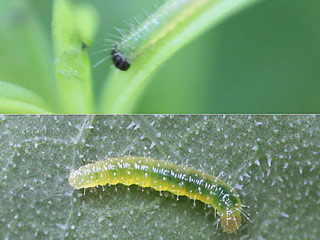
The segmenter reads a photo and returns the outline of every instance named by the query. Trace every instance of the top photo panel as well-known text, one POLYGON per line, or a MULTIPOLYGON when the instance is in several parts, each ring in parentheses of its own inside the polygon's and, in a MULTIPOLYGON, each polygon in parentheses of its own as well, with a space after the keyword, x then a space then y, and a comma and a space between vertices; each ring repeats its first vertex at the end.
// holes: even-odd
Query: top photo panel
POLYGON ((1 0, 0 8, 0 113, 5 114, 169 114, 246 114, 297 114, 320 113, 320 5, 319 0, 308 0, 301 4, 301 0, 126 0, 119 1, 109 0, 50 0, 46 1, 24 0, 1 0))

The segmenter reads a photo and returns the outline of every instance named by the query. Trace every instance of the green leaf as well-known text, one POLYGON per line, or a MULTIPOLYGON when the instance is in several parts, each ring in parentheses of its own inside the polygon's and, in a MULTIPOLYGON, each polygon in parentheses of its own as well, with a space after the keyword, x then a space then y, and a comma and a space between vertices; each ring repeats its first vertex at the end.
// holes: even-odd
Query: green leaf
POLYGON ((50 113, 45 109, 50 109, 50 106, 41 98, 34 93, 29 90, 17 85, 1 81, 0 82, 0 112, 9 114, 12 113, 17 113, 21 114, 26 113, 50 113))
POLYGON ((319 234, 320 158, 319 144, 320 134, 320 116, 163 116, 0 116, 0 170, 0 239, 196 239, 317 239, 319 234), (192 201, 181 195, 178 202, 175 195, 164 192, 162 198, 157 191, 130 186, 130 192, 124 185, 90 189, 86 191, 72 189, 68 183, 69 172, 85 164, 111 157, 117 157, 122 155, 147 156, 189 166, 219 177, 234 186, 243 204, 250 207, 245 209, 246 215, 250 214, 250 222, 244 218, 242 227, 234 234, 223 233, 214 216, 214 211, 197 200, 195 208, 192 201))
POLYGON ((55 47, 56 59, 56 76, 60 92, 61 100, 63 104, 64 111, 70 113, 89 113, 94 112, 94 108, 92 88, 91 72, 91 68, 87 53, 86 47, 90 45, 96 30, 97 24, 97 14, 91 5, 74 4, 67 0, 54 0, 53 27, 53 39, 55 47))
POLYGON ((12 99, 4 98, 0 97, 0 113, 5 114, 46 114, 50 113, 48 110, 44 109, 41 108, 36 105, 30 104, 30 103, 14 99, 12 99))
MULTIPOLYGON (((171 29, 163 36, 161 36, 161 40, 152 44, 153 37, 147 38, 145 45, 152 45, 152 49, 143 53, 143 57, 138 58, 132 65, 128 71, 124 72, 114 69, 107 80, 107 83, 102 96, 100 111, 104 113, 131 113, 139 97, 149 81, 151 76, 160 66, 165 61, 181 48, 213 26, 241 10, 260 1, 258 0, 218 0, 214 1, 204 1, 204 7, 193 9, 197 4, 190 4, 190 7, 178 12, 176 16, 170 19, 166 27, 171 29)), ((163 11, 160 7, 158 11, 163 11)), ((170 3, 175 1, 167 1, 170 3)))
POLYGON ((36 93, 44 99, 54 106, 58 102, 56 93, 57 89, 54 79, 53 63, 49 41, 46 39, 44 31, 41 27, 41 22, 36 18, 35 14, 29 7, 28 1, 14 0, 1 0, 0 5, 0 80, 19 85, 36 93))

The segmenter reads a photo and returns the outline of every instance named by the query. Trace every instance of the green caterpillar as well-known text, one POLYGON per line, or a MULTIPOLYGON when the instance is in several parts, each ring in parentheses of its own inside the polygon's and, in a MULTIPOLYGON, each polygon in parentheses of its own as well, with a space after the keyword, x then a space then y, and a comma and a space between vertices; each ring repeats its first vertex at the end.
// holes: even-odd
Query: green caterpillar
POLYGON ((112 158, 83 166, 76 170, 70 172, 69 182, 72 187, 76 189, 86 188, 109 184, 113 185, 120 184, 130 185, 135 184, 142 187, 150 187, 158 191, 168 191, 179 196, 186 196, 195 200, 199 200, 214 207, 218 213, 223 231, 229 233, 235 232, 241 225, 241 217, 242 205, 240 199, 234 193, 231 187, 220 179, 195 169, 183 166, 177 165, 167 161, 161 161, 150 158, 127 156, 112 158))
POLYGON ((210 0, 167 0, 167 2, 160 7, 155 13, 150 16, 143 22, 139 26, 132 29, 129 34, 122 36, 120 41, 115 43, 111 52, 111 57, 114 64, 117 68, 123 71, 128 70, 132 63, 134 61, 146 51, 150 49, 153 45, 167 35, 187 18, 193 15, 200 8, 205 7, 210 0))

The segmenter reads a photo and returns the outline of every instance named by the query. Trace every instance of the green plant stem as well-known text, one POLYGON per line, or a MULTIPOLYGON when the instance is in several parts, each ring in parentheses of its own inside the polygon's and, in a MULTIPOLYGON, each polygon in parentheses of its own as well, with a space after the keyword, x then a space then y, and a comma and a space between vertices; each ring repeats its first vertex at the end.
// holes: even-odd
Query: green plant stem
POLYGON ((53 25, 53 35, 56 57, 56 78, 59 86, 61 102, 63 106, 63 111, 67 113, 93 113, 94 109, 92 87, 91 72, 90 63, 87 54, 86 48, 82 46, 89 45, 94 35, 97 21, 95 11, 92 7, 73 4, 67 0, 55 0, 54 4, 53 25))

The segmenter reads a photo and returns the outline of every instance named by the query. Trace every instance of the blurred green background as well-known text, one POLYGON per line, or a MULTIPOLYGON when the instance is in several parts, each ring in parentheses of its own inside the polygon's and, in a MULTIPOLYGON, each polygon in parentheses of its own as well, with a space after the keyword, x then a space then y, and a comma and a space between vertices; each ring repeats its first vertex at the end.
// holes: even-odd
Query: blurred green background
MULTIPOLYGON (((170 59, 154 76, 135 109, 135 113, 319 113, 320 105, 320 0, 268 0, 254 6, 228 19, 185 47, 170 59)), ((2 0, 0 4, 0 80, 18 83, 26 87, 30 86, 29 82, 37 82, 40 90, 43 78, 52 78, 50 88, 55 89, 53 49, 51 38, 52 1, 34 0, 2 0), (13 18, 9 21, 1 18, 11 10, 13 18), (27 33, 14 31, 18 25, 23 25, 27 33)), ((151 14, 155 9, 154 3, 160 5, 162 1, 138 0, 85 0, 97 8, 100 20, 98 33, 93 44, 89 49, 89 53, 92 65, 105 57, 105 53, 96 53, 104 48, 105 38, 112 38, 109 34, 118 34, 114 27, 128 29, 126 22, 133 23, 133 17, 145 18, 144 10, 151 14)), ((111 66, 110 60, 93 69, 94 89, 97 98, 111 66)), ((49 93, 44 93, 49 102, 54 98, 49 93)))

